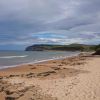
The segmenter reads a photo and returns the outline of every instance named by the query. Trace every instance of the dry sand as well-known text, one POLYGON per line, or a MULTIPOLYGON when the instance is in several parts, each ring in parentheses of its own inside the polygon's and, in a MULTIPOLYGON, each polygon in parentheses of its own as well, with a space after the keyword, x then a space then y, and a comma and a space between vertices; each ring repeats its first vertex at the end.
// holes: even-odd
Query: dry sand
POLYGON ((31 64, 20 66, 13 68, 5 69, 0 71, 0 100, 100 100, 100 57, 94 56, 75 56, 77 57, 72 57, 60 60, 54 60, 32 65, 33 64, 31 64))

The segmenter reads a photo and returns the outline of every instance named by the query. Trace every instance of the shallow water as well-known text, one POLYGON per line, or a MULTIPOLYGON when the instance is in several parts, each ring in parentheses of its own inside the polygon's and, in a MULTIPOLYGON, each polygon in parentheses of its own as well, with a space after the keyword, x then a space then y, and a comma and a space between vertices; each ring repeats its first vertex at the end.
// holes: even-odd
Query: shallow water
POLYGON ((58 51, 0 51, 0 69, 9 67, 21 64, 30 63, 34 63, 45 60, 53 59, 62 58, 67 56, 71 56, 79 54, 78 50, 77 52, 72 52, 58 51))

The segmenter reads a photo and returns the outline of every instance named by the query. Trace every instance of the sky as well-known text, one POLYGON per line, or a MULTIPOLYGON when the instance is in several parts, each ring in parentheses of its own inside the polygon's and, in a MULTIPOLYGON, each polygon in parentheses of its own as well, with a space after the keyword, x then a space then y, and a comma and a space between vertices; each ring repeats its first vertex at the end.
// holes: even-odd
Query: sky
POLYGON ((28 46, 35 44, 57 44, 66 45, 74 43, 87 44, 100 44, 100 0, 0 0, 0 50, 23 50, 28 46))

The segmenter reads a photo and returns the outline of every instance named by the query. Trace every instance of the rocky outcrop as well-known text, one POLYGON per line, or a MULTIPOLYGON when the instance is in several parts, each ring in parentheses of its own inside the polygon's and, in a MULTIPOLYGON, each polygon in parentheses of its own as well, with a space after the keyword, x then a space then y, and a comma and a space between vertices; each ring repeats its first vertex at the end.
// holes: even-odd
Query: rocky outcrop
POLYGON ((93 55, 100 55, 100 49, 99 47, 93 55))

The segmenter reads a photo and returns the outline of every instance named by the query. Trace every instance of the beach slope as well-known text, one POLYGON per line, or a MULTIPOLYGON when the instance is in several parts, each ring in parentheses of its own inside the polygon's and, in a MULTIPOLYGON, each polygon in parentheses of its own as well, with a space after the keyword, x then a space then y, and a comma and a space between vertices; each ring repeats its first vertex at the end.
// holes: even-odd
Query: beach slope
POLYGON ((33 64, 24 65, 13 68, 5 69, 0 71, 0 96, 1 100, 100 100, 100 57, 98 56, 94 56, 88 55, 90 56, 77 56, 63 59, 59 60, 48 61, 37 64, 31 65, 33 64))

